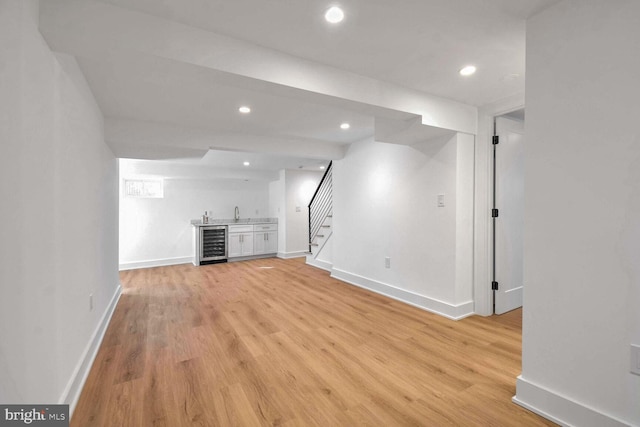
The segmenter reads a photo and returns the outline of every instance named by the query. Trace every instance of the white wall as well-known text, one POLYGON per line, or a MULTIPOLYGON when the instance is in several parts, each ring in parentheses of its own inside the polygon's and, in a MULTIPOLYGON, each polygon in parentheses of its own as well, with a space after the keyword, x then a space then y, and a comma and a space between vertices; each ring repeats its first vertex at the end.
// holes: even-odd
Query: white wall
POLYGON ((450 317, 458 318, 472 313, 472 248, 473 170, 473 138, 465 134, 426 142, 414 147, 382 143, 367 140, 352 144, 344 159, 334 162, 333 264, 335 277, 363 286, 450 317), (437 207, 438 194, 445 194, 445 207, 437 207), (385 257, 391 257, 391 268, 385 268, 385 257))
MULTIPOLYGON (((238 206, 241 218, 263 218, 269 216, 269 183, 265 181, 247 181, 235 179, 187 179, 183 177, 178 179, 171 176, 171 164, 164 162, 154 162, 154 172, 164 179, 164 197, 159 199, 124 197, 124 191, 120 191, 120 268, 132 268, 190 262, 194 255, 194 246, 190 221, 201 217, 205 210, 211 212, 212 218, 225 219, 234 219, 234 207, 238 206), (163 165, 167 165, 165 169, 167 173, 163 174, 163 165)), ((139 164, 150 163, 121 159, 121 182, 126 177, 135 177, 139 171, 144 170, 139 164)))
POLYGON ((454 302, 459 302, 473 300, 473 284, 474 216, 474 161, 475 139, 473 135, 458 133, 456 144, 456 218, 455 269, 456 273, 454 302))
POLYGON ((587 426, 640 424, 640 376, 630 374, 630 343, 640 344, 640 137, 638 131, 640 88, 638 73, 640 66, 640 2, 628 0, 594 1, 568 0, 542 12, 527 22, 527 117, 525 229, 525 282, 523 330, 523 369, 517 388, 517 401, 568 424, 587 426))
POLYGON ((280 170, 279 179, 269 184, 269 197, 270 203, 269 212, 279 220, 278 233, 278 257, 286 258, 303 256, 309 249, 308 211, 307 207, 322 177, 325 172, 302 170, 280 170))
POLYGON ((278 252, 281 256, 285 253, 286 233, 286 210, 285 187, 285 170, 281 170, 279 173, 279 179, 269 183, 269 216, 278 219, 278 252))
POLYGON ((119 289, 117 258, 118 236, 117 161, 104 143, 102 116, 73 58, 66 56, 56 57, 49 49, 37 30, 38 2, 23 0, 1 0, 0 5, 0 183, 0 362, 0 403, 73 403, 100 338, 101 329, 119 289), (93 293, 94 309, 90 311, 88 296, 93 293))
POLYGON ((285 177, 286 236, 285 234, 286 244, 283 251, 288 255, 299 255, 309 251, 309 214, 308 205, 324 173, 316 171, 294 170, 285 170, 285 177))

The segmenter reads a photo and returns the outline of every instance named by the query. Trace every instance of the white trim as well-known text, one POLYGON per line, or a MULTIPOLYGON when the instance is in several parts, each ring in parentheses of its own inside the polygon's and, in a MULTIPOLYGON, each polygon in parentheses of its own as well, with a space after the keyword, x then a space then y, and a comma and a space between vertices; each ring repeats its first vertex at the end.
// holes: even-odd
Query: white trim
POLYGON ((59 400, 60 404, 69 404, 69 416, 72 416, 77 403, 83 388, 99 349, 120 297, 122 292, 121 284, 118 284, 114 294, 84 351, 74 370, 72 375, 59 400))
POLYGON ((325 270, 331 273, 333 271, 333 267, 332 263, 331 263, 313 258, 313 256, 307 256, 306 263, 307 264, 317 268, 325 270))
POLYGON ((474 314, 473 309, 473 301, 468 301, 461 304, 455 305, 405 290, 380 282, 341 270, 334 268, 333 267, 331 277, 374 292, 402 302, 445 317, 454 320, 459 320, 474 314))
POLYGON ((277 255, 278 258, 287 259, 305 257, 310 253, 307 251, 296 251, 294 252, 278 252, 277 255))
POLYGON ((155 267, 176 265, 180 264, 193 263, 193 256, 188 257, 181 257, 161 259, 129 262, 119 263, 119 271, 143 268, 148 268, 155 267))
POLYGON ((594 408, 587 406, 569 398, 561 395, 541 386, 526 380, 518 375, 516 385, 517 395, 512 398, 513 402, 543 417, 563 426, 598 427, 618 427, 629 426, 629 424, 610 415, 600 412, 594 408))

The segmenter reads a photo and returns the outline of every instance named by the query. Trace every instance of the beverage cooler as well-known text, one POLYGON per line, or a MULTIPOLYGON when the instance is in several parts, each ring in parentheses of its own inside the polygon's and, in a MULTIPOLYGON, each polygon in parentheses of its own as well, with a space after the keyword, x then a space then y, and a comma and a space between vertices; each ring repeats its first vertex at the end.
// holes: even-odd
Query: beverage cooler
POLYGON ((198 251, 197 255, 198 265, 226 262, 227 260, 227 246, 228 230, 227 226, 219 225, 201 226, 197 234, 198 241, 196 247, 198 251))

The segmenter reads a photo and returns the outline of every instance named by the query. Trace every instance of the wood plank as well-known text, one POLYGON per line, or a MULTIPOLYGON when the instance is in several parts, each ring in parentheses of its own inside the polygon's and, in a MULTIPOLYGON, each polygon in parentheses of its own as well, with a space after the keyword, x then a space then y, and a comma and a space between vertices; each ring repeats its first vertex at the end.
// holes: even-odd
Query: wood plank
POLYGON ((276 258, 196 267, 189 264, 121 272, 123 292, 71 421, 73 427, 122 425, 141 426, 236 426, 281 425, 285 426, 370 425, 498 425, 544 426, 552 423, 510 402, 521 367, 521 310, 487 318, 475 316, 455 322, 330 278, 329 273, 306 265, 300 259, 286 260, 276 258))

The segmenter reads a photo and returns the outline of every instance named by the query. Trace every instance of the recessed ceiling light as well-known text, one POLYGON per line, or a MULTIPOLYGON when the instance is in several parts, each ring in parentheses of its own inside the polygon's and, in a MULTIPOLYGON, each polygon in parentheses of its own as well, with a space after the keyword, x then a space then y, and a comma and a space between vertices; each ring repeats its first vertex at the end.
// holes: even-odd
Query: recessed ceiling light
POLYGON ((241 106, 238 110, 240 113, 247 114, 251 112, 251 109, 247 106, 241 106))
POLYGON ((325 169, 325 166, 320 166, 320 169, 323 170, 325 169))
POLYGON ((342 9, 336 6, 333 6, 326 11, 325 16, 326 21, 330 23, 335 24, 341 22, 344 18, 344 13, 342 9))
POLYGON ((469 76, 475 73, 476 71, 476 67, 472 65, 467 65, 469 66, 466 66, 459 71, 460 75, 465 76, 469 76))
POLYGON ((341 129, 346 130, 350 128, 350 124, 345 122, 346 123, 342 123, 340 126, 341 129))
POLYGON ((250 162, 246 161, 244 161, 243 164, 245 166, 250 166, 250 162))

